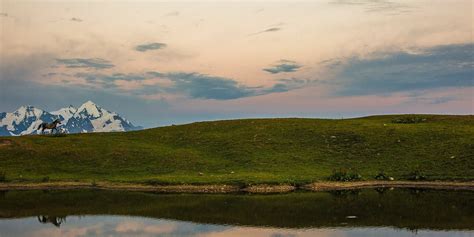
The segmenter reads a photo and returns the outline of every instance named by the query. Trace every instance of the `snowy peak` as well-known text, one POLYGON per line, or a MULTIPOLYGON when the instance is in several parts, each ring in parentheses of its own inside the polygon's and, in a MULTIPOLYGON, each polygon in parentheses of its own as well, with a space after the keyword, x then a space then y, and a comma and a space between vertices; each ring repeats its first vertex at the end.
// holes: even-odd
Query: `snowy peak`
POLYGON ((35 108, 34 106, 28 105, 26 106, 22 106, 19 108, 14 112, 13 113, 16 117, 20 118, 35 117, 40 117, 44 112, 43 110, 35 108))
POLYGON ((43 122, 52 122, 55 118, 55 116, 47 112, 30 105, 26 106, 22 106, 13 112, 11 113, 1 113, 0 120, 0 130, 2 130, 1 135, 6 135, 6 131, 12 135, 20 135, 31 134, 35 132, 37 127, 43 122))
POLYGON ((88 101, 77 108, 71 105, 52 112, 48 112, 31 106, 22 106, 11 113, 0 113, 0 136, 34 134, 38 133, 37 129, 40 124, 44 122, 50 123, 56 119, 60 119, 62 124, 58 125, 67 132, 72 133, 95 132, 128 131, 141 129, 141 127, 135 126, 130 122, 124 118, 120 117, 117 113, 106 110, 91 101, 88 101))
POLYGON ((94 102, 91 101, 87 101, 79 107, 74 115, 74 117, 83 116, 95 118, 98 118, 102 116, 104 111, 101 107, 97 106, 94 102))
POLYGON ((63 123, 67 123, 67 122, 77 111, 77 110, 74 106, 70 105, 70 106, 63 108, 60 109, 56 111, 51 112, 51 114, 58 116, 63 122, 63 123))
POLYGON ((87 101, 79 107, 72 117, 66 125, 69 131, 78 132, 100 132, 123 131, 136 130, 141 128, 135 126, 127 120, 119 116, 117 113, 106 110, 91 101, 87 101))

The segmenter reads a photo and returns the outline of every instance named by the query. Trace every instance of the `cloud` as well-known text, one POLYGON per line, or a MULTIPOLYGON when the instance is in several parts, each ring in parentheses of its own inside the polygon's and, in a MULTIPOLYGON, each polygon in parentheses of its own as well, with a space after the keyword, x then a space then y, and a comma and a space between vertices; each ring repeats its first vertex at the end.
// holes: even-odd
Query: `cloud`
POLYGON ((154 42, 156 43, 150 43, 138 45, 135 48, 136 52, 137 51, 143 52, 151 50, 156 50, 161 49, 167 46, 166 44, 162 43, 158 43, 154 42))
POLYGON ((403 14, 412 12, 415 7, 409 5, 394 1, 384 0, 334 0, 329 3, 336 5, 355 6, 360 6, 364 8, 366 12, 371 13, 385 13, 393 15, 403 14))
POLYGON ((279 27, 270 27, 272 28, 265 29, 265 30, 250 34, 249 35, 249 36, 256 35, 264 33, 273 32, 279 31, 282 29, 279 27))
POLYGON ((170 87, 171 92, 176 92, 183 93, 183 92, 192 98, 210 99, 225 100, 246 97, 255 95, 256 91, 251 88, 239 84, 233 80, 221 77, 211 76, 195 73, 189 73, 179 72, 177 73, 171 73, 167 75, 175 84, 171 89, 170 87))
POLYGON ((336 75, 334 79, 330 81, 336 88, 336 95, 350 96, 359 95, 381 95, 402 92, 448 88, 455 88, 472 87, 474 84, 473 80, 474 70, 474 44, 457 44, 453 45, 438 46, 424 49, 419 49, 417 53, 404 52, 378 53, 369 58, 351 57, 340 66, 340 70, 336 75))
POLYGON ((101 69, 105 69, 114 67, 114 65, 109 61, 104 59, 98 58, 72 58, 68 59, 56 59, 56 63, 59 65, 62 65, 68 68, 84 68, 101 69))
POLYGON ((69 19, 72 21, 78 22, 82 22, 83 20, 82 19, 73 17, 74 18, 69 19))
POLYGON ((302 66, 295 62, 290 60, 280 60, 274 65, 268 68, 264 68, 263 70, 270 73, 275 74, 285 72, 294 72, 301 68, 302 66))
POLYGON ((168 13, 167 13, 163 16, 170 17, 175 16, 179 16, 180 14, 181 13, 177 11, 173 11, 168 13))
POLYGON ((207 75, 194 72, 174 72, 164 73, 152 71, 140 74, 123 74, 119 73, 111 74, 102 74, 81 72, 75 74, 75 77, 82 78, 93 86, 126 91, 139 96, 149 96, 158 93, 164 94, 183 95, 190 98, 200 99, 228 100, 274 93, 284 92, 303 87, 307 82, 306 80, 296 79, 279 79, 274 85, 267 87, 251 87, 243 85, 232 79, 223 77, 207 75))

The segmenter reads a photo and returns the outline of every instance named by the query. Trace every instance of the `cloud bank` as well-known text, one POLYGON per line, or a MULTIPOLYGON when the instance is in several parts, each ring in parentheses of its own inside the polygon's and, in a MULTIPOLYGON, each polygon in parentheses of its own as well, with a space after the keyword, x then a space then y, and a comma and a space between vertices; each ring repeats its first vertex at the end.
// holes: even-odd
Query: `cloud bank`
POLYGON ((388 53, 378 53, 369 58, 352 57, 342 64, 341 70, 331 82, 337 88, 334 94, 345 96, 370 95, 379 95, 420 90, 427 90, 447 88, 459 88, 474 87, 473 77, 474 73, 474 44, 457 44, 453 45, 438 46, 421 50, 415 53, 404 52, 404 51, 388 53))
POLYGON ((267 87, 251 87, 243 85, 232 79, 223 77, 207 75, 194 72, 172 72, 164 73, 153 71, 139 74, 135 73, 125 74, 121 73, 109 74, 104 74, 80 72, 75 74, 74 77, 85 79, 87 82, 97 87, 110 88, 123 91, 128 91, 136 95, 142 96, 151 95, 159 93, 168 94, 183 95, 189 98, 200 99, 228 100, 288 91, 303 87, 307 82, 306 80, 296 79, 280 79, 274 85, 267 87))

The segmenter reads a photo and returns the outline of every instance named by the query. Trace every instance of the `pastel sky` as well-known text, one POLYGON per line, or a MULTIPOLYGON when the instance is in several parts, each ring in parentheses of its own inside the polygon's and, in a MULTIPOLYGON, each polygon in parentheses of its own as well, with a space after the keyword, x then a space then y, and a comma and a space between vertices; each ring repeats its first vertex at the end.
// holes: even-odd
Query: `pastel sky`
POLYGON ((0 0, 0 111, 12 111, 21 105, 30 104, 46 110, 54 110, 71 104, 77 106, 89 99, 108 109, 119 113, 136 124, 148 127, 205 120, 258 117, 315 117, 334 118, 393 113, 474 114, 474 81, 473 2, 469 0, 392 1, 386 0, 271 1, 42 1, 0 0))

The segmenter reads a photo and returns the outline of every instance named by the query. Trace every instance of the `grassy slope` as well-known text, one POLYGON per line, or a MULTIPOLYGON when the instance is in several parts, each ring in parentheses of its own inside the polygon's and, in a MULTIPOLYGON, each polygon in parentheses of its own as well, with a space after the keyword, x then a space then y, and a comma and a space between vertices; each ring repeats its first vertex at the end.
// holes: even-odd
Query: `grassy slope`
POLYGON ((7 180, 41 181, 46 175, 52 180, 100 180, 156 183, 302 183, 326 179, 334 169, 344 168, 351 169, 362 175, 364 179, 372 179, 381 170, 398 179, 404 179, 412 171, 419 170, 432 179, 463 179, 474 180, 474 116, 447 116, 423 115, 427 122, 412 124, 391 123, 392 119, 401 116, 379 116, 341 120, 301 119, 254 119, 195 123, 186 125, 165 127, 125 133, 102 133, 69 135, 65 137, 31 136, 0 138, 0 144, 6 139, 13 141, 13 145, 0 145, 0 173, 5 171, 7 180))

